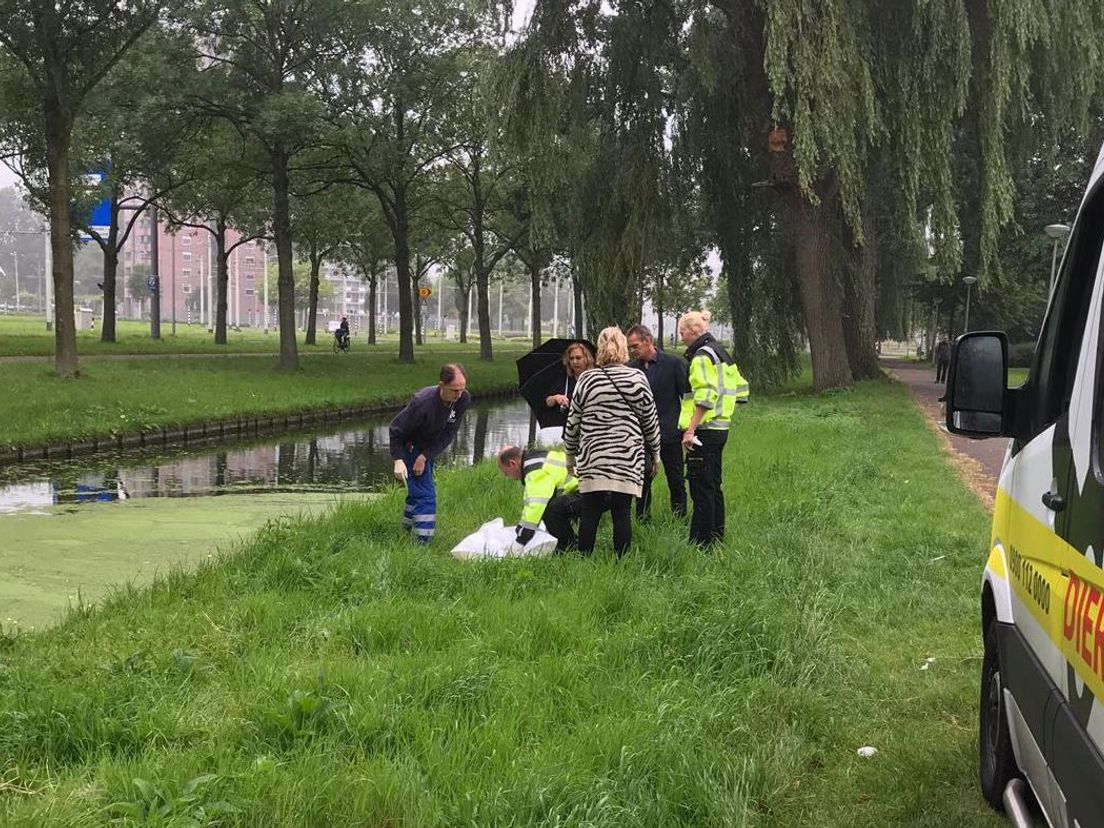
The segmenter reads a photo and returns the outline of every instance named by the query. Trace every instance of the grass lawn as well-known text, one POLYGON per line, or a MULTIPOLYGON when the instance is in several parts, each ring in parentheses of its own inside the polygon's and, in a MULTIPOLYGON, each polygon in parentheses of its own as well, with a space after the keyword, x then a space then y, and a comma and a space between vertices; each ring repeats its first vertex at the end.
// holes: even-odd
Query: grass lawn
MULTIPOLYGON (((229 329, 226 346, 214 345, 212 335, 204 326, 178 323, 176 336, 171 335, 171 323, 163 320, 161 340, 151 340, 148 322, 121 320, 117 322, 117 341, 113 344, 100 342, 100 330, 76 332, 78 356, 89 356, 125 354, 278 353, 279 337, 275 329, 267 334, 261 330, 246 328, 239 330, 229 329)), ((54 351, 54 333, 45 330, 44 319, 37 317, 0 315, 0 356, 52 356, 54 351)), ((332 340, 322 324, 317 333, 318 344, 310 347, 304 344, 305 332, 297 331, 297 340, 302 353, 323 352, 332 354, 332 340)), ((428 337, 426 348, 432 350, 440 348, 478 354, 478 333, 473 331, 472 342, 466 344, 438 341, 432 336, 428 337)), ((366 329, 354 334, 351 341, 353 353, 368 348, 366 329)), ((393 332, 387 336, 380 336, 377 347, 397 349, 397 335, 393 332)), ((525 342, 514 340, 518 348, 525 342)), ((502 340, 495 340, 496 345, 503 344, 502 340)))
POLYGON ((662 482, 655 524, 637 528, 633 552, 620 564, 611 559, 607 519, 596 557, 458 563, 446 551, 484 519, 519 516, 521 489, 488 465, 445 472, 439 484, 439 537, 430 551, 414 548, 398 529, 401 491, 364 505, 344 505, 325 517, 274 521, 229 557, 120 595, 100 611, 76 613, 54 630, 0 638, 0 823, 9 826, 93 826, 117 817, 123 824, 261 826, 349 825, 856 826, 1005 825, 983 803, 975 781, 977 684, 981 653, 977 585, 987 543, 988 517, 957 481, 903 386, 871 381, 850 392, 814 397, 801 392, 755 399, 741 414, 725 456, 729 536, 723 551, 704 556, 685 543, 685 527, 665 519, 662 482), (855 755, 864 744, 879 749, 870 760, 855 755))
POLYGON ((290 375, 279 372, 275 358, 245 357, 84 362, 79 380, 59 380, 48 365, 40 363, 0 363, 0 388, 5 388, 5 398, 0 405, 0 445, 28 444, 112 434, 234 416, 373 402, 403 404, 416 388, 435 383, 442 363, 460 359, 469 369, 469 389, 475 394, 517 386, 515 359, 529 348, 526 344, 497 344, 495 361, 488 363, 477 360, 477 346, 419 348, 415 365, 402 365, 396 361, 397 349, 384 345, 336 355, 331 353, 301 360, 299 371, 290 375))

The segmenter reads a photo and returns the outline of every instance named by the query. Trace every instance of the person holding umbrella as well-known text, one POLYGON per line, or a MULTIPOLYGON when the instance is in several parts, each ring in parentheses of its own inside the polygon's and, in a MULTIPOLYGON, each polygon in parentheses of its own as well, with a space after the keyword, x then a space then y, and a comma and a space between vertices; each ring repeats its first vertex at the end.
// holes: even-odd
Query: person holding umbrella
POLYGON ((588 341, 553 338, 544 342, 517 360, 519 391, 533 412, 540 428, 562 428, 566 422, 567 408, 579 378, 586 370, 594 366, 595 346, 588 341))
POLYGON ((548 408, 559 407, 565 414, 579 377, 588 369, 594 367, 594 360, 592 354, 582 342, 574 342, 565 349, 562 360, 565 376, 562 387, 558 381, 552 389, 552 393, 546 397, 545 403, 548 408))

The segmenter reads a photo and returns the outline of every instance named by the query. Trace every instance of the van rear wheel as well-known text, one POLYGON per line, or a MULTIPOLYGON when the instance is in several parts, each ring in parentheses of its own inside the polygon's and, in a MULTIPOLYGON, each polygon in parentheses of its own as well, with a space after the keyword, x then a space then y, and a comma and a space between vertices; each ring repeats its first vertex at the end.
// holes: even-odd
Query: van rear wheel
POLYGON ((1020 775, 1015 760, 1005 707, 998 646, 997 621, 994 616, 986 627, 984 642, 984 653, 981 678, 979 716, 979 767, 982 792, 987 801, 995 810, 1003 812, 1003 794, 1008 782, 1020 775))

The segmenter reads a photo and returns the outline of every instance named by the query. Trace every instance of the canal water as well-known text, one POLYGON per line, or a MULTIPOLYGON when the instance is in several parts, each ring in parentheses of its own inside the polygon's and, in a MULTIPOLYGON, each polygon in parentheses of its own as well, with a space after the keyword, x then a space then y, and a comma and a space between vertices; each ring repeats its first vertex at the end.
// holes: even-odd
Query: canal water
MULTIPOLYGON (((0 629, 41 627, 59 619, 68 605, 93 602, 121 584, 147 582, 159 571, 193 565, 231 546, 275 516, 321 512, 343 500, 368 498, 392 481, 388 442, 388 416, 327 426, 325 430, 302 431, 222 443, 129 450, 73 459, 41 461, 0 468, 0 629)), ((493 456, 499 447, 508 443, 525 444, 529 433, 529 409, 522 400, 476 404, 467 412, 446 463, 465 465, 493 456)), ((551 442, 559 438, 559 428, 539 432, 538 439, 551 442)))

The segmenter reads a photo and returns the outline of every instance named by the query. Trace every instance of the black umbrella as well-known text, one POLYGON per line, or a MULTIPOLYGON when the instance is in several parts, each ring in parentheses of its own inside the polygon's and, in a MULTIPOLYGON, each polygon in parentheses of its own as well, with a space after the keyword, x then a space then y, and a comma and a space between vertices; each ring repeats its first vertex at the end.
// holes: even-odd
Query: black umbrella
POLYGON ((539 425, 543 428, 564 425, 566 421, 566 412, 555 407, 549 408, 546 404, 546 398, 555 393, 562 393, 567 383, 567 376, 562 360, 564 353, 569 346, 577 342, 583 344, 593 356, 596 350, 593 344, 585 340, 557 338, 547 340, 517 360, 520 392, 535 413, 539 425))

